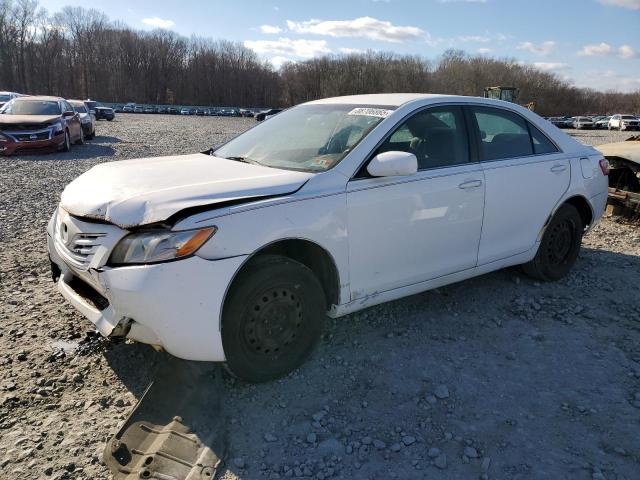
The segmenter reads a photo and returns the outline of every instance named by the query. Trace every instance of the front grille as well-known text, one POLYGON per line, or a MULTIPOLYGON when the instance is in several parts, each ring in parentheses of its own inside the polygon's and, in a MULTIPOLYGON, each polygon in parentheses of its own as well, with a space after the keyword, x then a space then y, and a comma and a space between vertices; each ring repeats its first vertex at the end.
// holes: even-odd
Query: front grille
POLYGON ((69 238, 65 244, 61 230, 58 234, 59 245, 61 246, 65 255, 77 268, 87 267, 93 255, 101 244, 101 238, 107 234, 101 233, 78 233, 69 238))
POLYGON ((47 124, 5 124, 4 126, 0 126, 0 129, 10 131, 16 131, 25 132, 38 131, 43 130, 48 128, 50 126, 47 124))
POLYGON ((102 244, 104 238, 107 234, 106 230, 102 230, 104 224, 82 222, 60 210, 61 213, 57 216, 54 235, 57 248, 60 253, 70 265, 79 269, 83 270, 87 269, 93 256, 102 244))
POLYGON ((46 140, 50 140, 50 130, 42 130, 44 131, 24 132, 4 132, 10 135, 16 140, 20 142, 39 141, 46 140))

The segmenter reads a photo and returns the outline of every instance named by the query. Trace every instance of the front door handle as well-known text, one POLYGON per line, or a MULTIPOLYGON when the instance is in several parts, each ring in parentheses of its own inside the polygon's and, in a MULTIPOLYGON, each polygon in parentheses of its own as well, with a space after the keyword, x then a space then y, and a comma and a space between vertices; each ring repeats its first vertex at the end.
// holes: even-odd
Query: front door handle
POLYGON ((462 183, 457 186, 461 189, 467 189, 480 187, 482 185, 482 181, 480 180, 469 180, 471 181, 466 181, 462 183))
POLYGON ((567 165, 555 165, 549 170, 552 172, 557 173, 565 171, 567 167, 565 166, 567 165))

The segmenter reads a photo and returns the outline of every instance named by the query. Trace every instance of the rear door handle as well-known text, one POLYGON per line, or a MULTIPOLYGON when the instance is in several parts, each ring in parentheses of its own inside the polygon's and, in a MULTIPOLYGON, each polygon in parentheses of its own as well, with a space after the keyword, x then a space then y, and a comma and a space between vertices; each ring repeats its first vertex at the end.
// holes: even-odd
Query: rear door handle
POLYGON ((482 185, 482 181, 480 180, 472 180, 461 183, 458 187, 461 189, 467 189, 480 187, 482 185))
POLYGON ((556 173, 562 172, 566 170, 566 165, 553 165, 555 166, 551 167, 550 171, 556 173))

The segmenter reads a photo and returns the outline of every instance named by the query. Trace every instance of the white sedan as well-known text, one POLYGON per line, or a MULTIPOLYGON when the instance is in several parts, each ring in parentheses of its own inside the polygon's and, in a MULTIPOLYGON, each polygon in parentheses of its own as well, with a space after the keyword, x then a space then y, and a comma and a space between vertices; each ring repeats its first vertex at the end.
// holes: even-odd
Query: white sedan
POLYGON ((207 153, 113 162, 96 166, 68 185, 48 226, 48 249, 59 291, 106 336, 121 336, 156 346, 184 359, 226 362, 230 371, 248 381, 265 381, 285 374, 302 363, 320 339, 325 315, 337 318, 367 307, 518 264, 538 280, 555 281, 568 274, 579 253, 583 234, 601 217, 606 203, 608 164, 601 153, 572 139, 532 112, 515 104, 480 98, 420 94, 380 94, 323 99, 292 107, 207 153))

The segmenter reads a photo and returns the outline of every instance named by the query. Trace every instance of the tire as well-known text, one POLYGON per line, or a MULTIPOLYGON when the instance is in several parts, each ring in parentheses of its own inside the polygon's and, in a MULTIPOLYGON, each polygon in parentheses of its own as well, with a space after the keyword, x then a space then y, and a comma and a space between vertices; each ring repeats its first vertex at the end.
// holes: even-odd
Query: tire
POLYGON ((255 258, 235 279, 224 305, 222 320, 222 341, 228 369, 234 376, 251 383, 266 382, 283 376, 301 365, 311 353, 319 341, 322 333, 326 308, 323 289, 314 273, 304 265, 294 260, 278 255, 266 255, 255 258))
POLYGON ((564 204, 555 213, 544 233, 537 253, 533 260, 523 266, 523 270, 531 277, 544 281, 556 281, 566 276, 573 266, 579 254, 584 228, 581 216, 576 208, 569 204, 564 204))
POLYGON ((83 145, 85 142, 85 138, 83 129, 81 127, 80 132, 80 136, 76 142, 74 143, 77 145, 83 145))
POLYGON ((64 142, 60 149, 60 151, 65 152, 69 152, 71 149, 71 143, 70 136, 68 130, 65 130, 65 137, 64 142))

